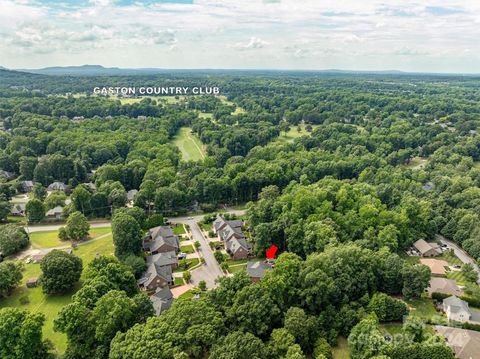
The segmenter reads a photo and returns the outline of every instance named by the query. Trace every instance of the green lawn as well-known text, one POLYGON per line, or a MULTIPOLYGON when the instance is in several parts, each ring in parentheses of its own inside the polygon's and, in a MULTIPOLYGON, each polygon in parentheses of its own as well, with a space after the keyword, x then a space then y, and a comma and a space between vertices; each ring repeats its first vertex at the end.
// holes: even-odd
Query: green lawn
MULTIPOLYGON (((62 354, 66 348, 66 336, 61 333, 53 332, 53 322, 61 308, 70 303, 71 297, 78 288, 80 288, 80 283, 74 292, 60 296, 48 296, 43 294, 40 287, 27 289, 25 285, 27 279, 34 277, 39 277, 41 273, 40 264, 29 263, 31 264, 25 264, 22 281, 19 287, 15 289, 11 295, 7 298, 0 299, 0 307, 17 307, 31 311, 44 313, 46 317, 46 321, 43 329, 44 337, 52 340, 56 348, 57 353, 62 354), (29 303, 22 305, 19 299, 26 296, 29 298, 29 303)), ((92 260, 98 255, 113 255, 114 248, 111 234, 104 238, 78 246, 74 253, 82 259, 84 268, 92 260)), ((96 235, 105 230, 112 230, 109 228, 100 228, 96 235)))
MULTIPOLYGON (((306 125, 304 124, 299 125, 301 131, 298 131, 297 126, 291 126, 288 132, 287 133, 283 132, 282 131, 280 135, 275 142, 280 143, 289 143, 293 142, 296 138, 298 138, 302 136, 310 136, 311 132, 306 131, 306 128, 305 130, 306 125)), ((312 127, 312 131, 317 127, 319 126, 317 125, 311 125, 312 127)))
POLYGON ((337 346, 332 348, 332 351, 333 359, 350 359, 347 339, 343 337, 339 337, 338 340, 337 346))
POLYGON ((194 249, 193 245, 185 245, 180 247, 180 251, 188 254, 190 253, 194 253, 194 249))
POLYGON ((185 229, 183 225, 179 224, 180 225, 175 226, 173 229, 174 234, 178 235, 185 234, 185 229))
POLYGON ((229 266, 236 265, 245 264, 249 261, 254 259, 245 259, 239 260, 227 259, 227 264, 228 262, 229 266))
POLYGON ((180 286, 185 284, 184 280, 182 279, 184 278, 179 277, 175 277, 174 280, 174 285, 176 286, 180 286))
POLYGON ((197 161, 205 159, 205 147, 199 139, 191 132, 191 128, 187 127, 182 127, 174 138, 174 143, 179 149, 181 151, 183 160, 188 161, 197 161))
MULTIPOLYGON (((189 270, 193 267, 194 267, 200 263, 200 259, 198 258, 189 258, 191 259, 186 259, 186 260, 188 264, 187 269, 189 270)), ((179 267, 175 269, 174 272, 183 272, 184 270, 185 269, 179 267)))
POLYGON ((234 273, 246 270, 246 265, 244 264, 239 265, 233 266, 234 265, 229 265, 228 270, 228 272, 233 273, 234 273))
POLYGON ((436 311, 432 300, 427 298, 419 298, 417 299, 409 300, 405 300, 405 301, 409 307, 410 311, 410 315, 423 319, 430 319, 433 317, 438 315, 438 312, 436 311))
MULTIPOLYGON (((65 246, 69 246, 71 242, 67 241, 61 241, 58 237, 58 231, 47 231, 43 232, 32 232, 30 235, 30 240, 33 248, 49 248, 65 246)), ((111 232, 111 227, 107 227, 103 228, 92 228, 89 233, 91 239, 95 238, 100 236, 111 232)))
MULTIPOLYGON (((454 251, 447 251, 442 254, 442 255, 437 257, 438 259, 442 259, 448 262, 450 266, 458 265, 462 267, 464 263, 452 252, 454 251)), ((450 270, 448 271, 447 272, 447 278, 449 279, 456 280, 457 284, 460 285, 465 285, 466 281, 464 276, 461 270, 450 270)))
POLYGON ((198 222, 198 224, 202 230, 207 232, 211 230, 212 230, 212 223, 206 223, 202 221, 198 222))

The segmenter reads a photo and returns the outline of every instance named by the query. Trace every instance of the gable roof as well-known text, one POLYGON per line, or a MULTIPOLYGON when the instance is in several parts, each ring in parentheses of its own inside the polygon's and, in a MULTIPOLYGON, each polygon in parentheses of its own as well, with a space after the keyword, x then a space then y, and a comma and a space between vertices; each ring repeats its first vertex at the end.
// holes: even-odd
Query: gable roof
POLYGON ((147 256, 147 265, 154 263, 159 266, 167 266, 178 263, 178 260, 176 254, 172 251, 168 251, 170 252, 160 253, 153 255, 147 256))
POLYGON ((247 263, 247 272, 251 277, 258 278, 263 278, 266 272, 267 271, 272 269, 272 268, 271 264, 265 262, 259 261, 250 261, 248 262, 247 263))
POLYGON ((433 244, 429 243, 422 239, 418 240, 412 245, 422 254, 424 254, 432 250, 438 251, 437 250, 438 246, 437 246, 433 244))
POLYGON ((153 307, 157 316, 161 314, 164 311, 170 308, 173 302, 173 295, 169 287, 165 287, 163 288, 157 288, 157 291, 149 298, 152 302, 153 307))
POLYGON ((430 280, 428 291, 430 293, 436 292, 448 294, 452 295, 461 296, 464 294, 463 290, 458 287, 455 280, 437 277, 432 277, 430 280))
POLYGON ((444 260, 435 259, 431 258, 420 258, 420 263, 429 267, 432 273, 432 274, 441 275, 445 275, 446 273, 446 267, 449 267, 449 263, 444 260))
POLYGON ((62 214, 63 212, 63 207, 59 206, 57 206, 47 211, 45 215, 48 216, 56 216, 58 214, 62 214))
POLYGON ((162 278, 169 283, 173 281, 172 270, 170 266, 160 266, 154 263, 152 263, 148 266, 147 270, 138 281, 137 280, 138 285, 149 286, 156 277, 158 276, 162 278))
POLYGON ((144 245, 145 250, 150 251, 155 251, 160 248, 165 244, 178 249, 180 245, 178 238, 178 236, 174 235, 172 229, 168 226, 158 226, 160 227, 155 227, 149 230, 149 237, 145 238, 144 245))
POLYGON ((47 189, 51 191, 64 191, 68 188, 67 187, 63 182, 59 182, 57 181, 50 184, 47 189))
POLYGON ((20 204, 16 203, 18 204, 13 204, 13 206, 11 212, 13 214, 19 214, 24 213, 26 209, 26 205, 24 204, 20 204))
POLYGON ((456 313, 462 311, 462 310, 466 312, 470 313, 470 310, 468 306, 468 303, 455 296, 450 296, 452 297, 445 298, 442 303, 446 306, 450 307, 450 311, 456 313))
POLYGON ((247 243, 244 238, 237 238, 233 237, 225 243, 226 249, 230 251, 231 253, 235 253, 241 248, 242 248, 247 251, 251 250, 250 249, 249 245, 247 243))
POLYGON ((456 358, 463 359, 471 359, 478 358, 478 354, 480 350, 480 332, 451 327, 441 326, 434 326, 435 331, 445 337, 447 344, 454 352, 456 358))

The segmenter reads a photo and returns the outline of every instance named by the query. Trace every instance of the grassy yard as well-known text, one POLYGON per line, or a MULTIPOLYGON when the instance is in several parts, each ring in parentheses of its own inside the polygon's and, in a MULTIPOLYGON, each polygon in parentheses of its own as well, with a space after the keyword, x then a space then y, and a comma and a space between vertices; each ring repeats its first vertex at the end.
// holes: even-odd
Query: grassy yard
POLYGON ((229 265, 228 270, 228 272, 233 273, 231 274, 238 272, 247 270, 246 269, 246 265, 244 264, 240 264, 242 265, 229 265))
POLYGON ((173 233, 177 235, 186 234, 185 229, 183 225, 180 224, 174 227, 173 228, 173 233))
POLYGON ((410 309, 410 315, 423 319, 430 319, 433 317, 439 315, 435 308, 432 300, 427 298, 417 298, 419 299, 407 300, 405 301, 410 309))
MULTIPOLYGON (((30 239, 31 243, 34 248, 49 248, 65 246, 69 246, 71 242, 67 241, 61 241, 58 236, 58 231, 47 231, 43 232, 32 232, 30 235, 30 239)), ((89 233, 91 240, 100 236, 111 232, 111 227, 107 227, 103 228, 92 228, 89 233)))
POLYGON ((180 247, 180 252, 187 253, 187 254, 194 253, 194 249, 193 245, 185 245, 180 247))
POLYGON ((174 280, 174 285, 176 286, 180 286, 185 284, 184 280, 182 279, 184 278, 179 277, 175 277, 174 280))
MULTIPOLYGON (((307 132, 305 128, 307 126, 304 124, 299 125, 301 131, 298 131, 297 126, 291 126, 288 132, 287 133, 283 132, 280 135, 275 142, 280 143, 289 143, 302 136, 310 136, 310 132, 307 132)), ((312 131, 317 127, 319 126, 317 125, 311 125, 312 127, 312 131)))
MULTIPOLYGON (((200 263, 200 259, 198 258, 189 258, 191 259, 186 259, 186 260, 188 264, 187 269, 189 270, 193 267, 194 267, 200 263)), ((179 267, 175 269, 174 272, 183 272, 185 269, 179 267)))
POLYGON ((198 224, 202 230, 207 232, 211 230, 212 230, 212 223, 206 223, 202 221, 198 222, 198 224))
MULTIPOLYGON (((47 296, 42 293, 41 287, 27 289, 25 284, 28 278, 39 277, 41 273, 40 264, 29 263, 25 265, 22 282, 8 298, 0 299, 0 307, 16 307, 34 312, 40 312, 46 315, 46 321, 43 329, 44 337, 50 339, 54 343, 57 353, 62 354, 66 348, 66 336, 62 334, 53 331, 53 322, 61 308, 70 303, 71 297, 80 286, 80 284, 74 292, 60 296, 47 296), (20 304, 20 299, 28 296, 28 303, 24 304, 20 304)), ((104 238, 78 246, 74 253, 82 259, 84 268, 92 260, 98 255, 113 255, 114 248, 111 234, 104 238)), ((104 230, 111 228, 100 228, 104 230)))
MULTIPOLYGON (((450 266, 458 265, 462 267, 464 263, 451 251, 446 251, 440 256, 436 258, 441 259, 442 259, 448 262, 450 266)), ((449 279, 456 280, 457 284, 460 285, 465 285, 466 281, 464 276, 461 270, 449 270, 451 271, 447 271, 447 278, 449 279)))
POLYGON ((332 351, 333 359, 350 359, 347 339, 343 337, 339 337, 337 346, 332 348, 332 351))
POLYGON ((177 134, 174 139, 174 143, 179 149, 181 151, 183 160, 188 161, 197 161, 205 159, 205 147, 199 139, 191 132, 191 128, 187 127, 182 127, 177 134))
POLYGON ((228 262, 229 266, 238 265, 242 264, 246 264, 249 261, 254 259, 245 259, 239 260, 227 259, 227 264, 228 262))

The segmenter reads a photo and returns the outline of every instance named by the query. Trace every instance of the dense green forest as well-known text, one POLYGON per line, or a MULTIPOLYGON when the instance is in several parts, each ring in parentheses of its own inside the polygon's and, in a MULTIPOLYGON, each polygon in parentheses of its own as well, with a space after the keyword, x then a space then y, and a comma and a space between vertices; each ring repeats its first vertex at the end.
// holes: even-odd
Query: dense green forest
MULTIPOLYGON (((158 318, 147 319, 149 312, 121 264, 101 258, 88 268, 89 281, 62 312, 55 326, 69 338, 66 358, 202 358, 209 354, 211 358, 331 358, 330 346, 334 346, 339 335, 349 338, 351 358, 453 358, 449 348, 437 336, 427 340, 413 320, 407 320, 402 330, 416 338, 406 345, 379 342, 378 323, 401 319, 407 310, 400 301, 384 294, 413 298, 422 295, 430 277, 421 265, 413 265, 403 258, 404 250, 418 239, 430 240, 439 233, 461 245, 472 257, 480 261, 480 135, 480 78, 416 75, 360 75, 305 73, 166 74, 143 76, 91 77, 44 76, 0 70, 0 117, 4 126, 0 134, 0 169, 16 175, 16 180, 5 179, 0 185, 2 203, 21 191, 20 180, 33 180, 40 190, 56 180, 70 185, 72 192, 68 212, 80 211, 89 218, 110 217, 113 209, 125 206, 127 190, 139 189, 134 201, 135 207, 169 216, 186 213, 197 203, 206 212, 213 212, 221 205, 247 204, 246 219, 254 241, 254 252, 261 257, 273 243, 283 252, 272 271, 256 286, 242 272, 224 280, 199 301, 180 300, 158 318), (93 86, 126 86, 219 86, 222 96, 129 99, 92 96, 93 86), (181 127, 189 127, 206 146, 207 157, 200 161, 184 161, 172 140, 181 127), (118 310, 130 313, 123 318, 108 307, 119 297, 118 310), (290 141, 281 140, 290 132, 297 133, 290 141)), ((37 338, 38 351, 31 355, 46 356, 48 345, 37 338)), ((38 206, 55 207, 39 201, 38 206)))

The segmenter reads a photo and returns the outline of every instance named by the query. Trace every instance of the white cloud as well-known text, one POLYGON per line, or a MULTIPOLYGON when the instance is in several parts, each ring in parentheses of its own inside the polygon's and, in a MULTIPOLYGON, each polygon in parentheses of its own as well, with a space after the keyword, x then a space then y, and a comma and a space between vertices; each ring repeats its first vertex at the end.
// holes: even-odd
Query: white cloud
POLYGON ((261 49, 269 45, 269 42, 263 40, 257 37, 253 36, 252 36, 249 41, 245 43, 240 42, 234 43, 233 48, 241 50, 254 49, 261 49))

